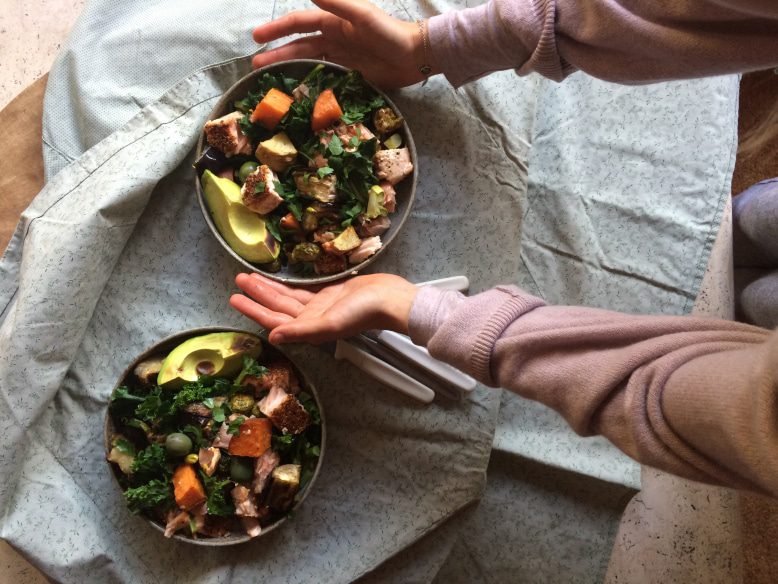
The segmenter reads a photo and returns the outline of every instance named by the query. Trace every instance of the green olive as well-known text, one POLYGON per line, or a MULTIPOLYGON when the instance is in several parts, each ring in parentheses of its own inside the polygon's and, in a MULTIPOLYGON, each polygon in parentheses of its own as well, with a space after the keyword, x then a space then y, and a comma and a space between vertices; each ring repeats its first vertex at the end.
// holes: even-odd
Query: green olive
POLYGON ((238 457, 232 457, 230 460, 230 477, 237 482, 246 482, 252 479, 254 473, 251 461, 238 457))
POLYGON ((258 168, 258 162, 249 161, 242 164, 239 169, 237 176, 238 180, 241 184, 245 182, 246 178, 258 168))
POLYGON ((171 455, 171 456, 180 457, 186 456, 192 449, 192 441, 188 436, 182 433, 172 433, 167 436, 165 442, 165 446, 167 453, 171 455))
POLYGON ((233 395, 230 401, 229 405, 232 411, 233 412, 239 414, 248 414, 253 408, 255 401, 253 397, 247 394, 238 393, 233 395))

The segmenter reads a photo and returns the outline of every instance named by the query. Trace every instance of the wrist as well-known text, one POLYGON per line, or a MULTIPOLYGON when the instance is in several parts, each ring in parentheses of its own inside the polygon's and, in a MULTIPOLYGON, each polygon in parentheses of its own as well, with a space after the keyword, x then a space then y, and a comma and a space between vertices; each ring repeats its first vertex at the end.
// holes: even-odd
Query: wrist
POLYGON ((384 292, 384 314, 386 321, 384 328, 408 335, 410 313, 416 297, 419 291, 418 287, 404 279, 397 277, 397 281, 385 287, 384 292))
POLYGON ((409 60, 413 68, 413 75, 416 82, 424 82, 430 77, 441 72, 436 63, 431 48, 427 19, 404 23, 405 34, 408 39, 409 53, 409 60))

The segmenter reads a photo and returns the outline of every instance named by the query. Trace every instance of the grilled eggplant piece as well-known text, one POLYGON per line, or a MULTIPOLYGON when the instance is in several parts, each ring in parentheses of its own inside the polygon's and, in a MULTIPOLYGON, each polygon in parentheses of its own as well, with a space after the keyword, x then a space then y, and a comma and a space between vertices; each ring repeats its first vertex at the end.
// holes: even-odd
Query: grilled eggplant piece
POLYGON ((144 385, 152 385, 156 384, 157 377, 161 369, 164 359, 161 357, 153 357, 140 363, 134 368, 133 373, 140 383, 144 385))

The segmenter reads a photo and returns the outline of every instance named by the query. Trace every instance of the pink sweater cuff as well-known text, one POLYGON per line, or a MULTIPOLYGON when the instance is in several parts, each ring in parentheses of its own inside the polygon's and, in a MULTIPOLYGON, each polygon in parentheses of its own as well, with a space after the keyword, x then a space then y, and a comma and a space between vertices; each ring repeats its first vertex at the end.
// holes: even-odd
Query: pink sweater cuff
POLYGON ((410 335, 415 344, 425 345, 433 356, 457 367, 487 385, 497 386, 491 371, 491 359, 495 344, 509 326, 523 314, 545 303, 541 299, 532 296, 513 286, 502 286, 469 298, 457 292, 445 291, 426 286, 419 291, 411 310, 409 323, 410 335))
POLYGON ((535 70, 552 79, 560 80, 570 72, 562 63, 558 55, 554 36, 555 18, 555 0, 491 0, 487 3, 468 9, 448 12, 431 18, 428 24, 431 51, 438 66, 452 85, 458 87, 494 71, 510 69, 516 69, 525 74, 535 70))

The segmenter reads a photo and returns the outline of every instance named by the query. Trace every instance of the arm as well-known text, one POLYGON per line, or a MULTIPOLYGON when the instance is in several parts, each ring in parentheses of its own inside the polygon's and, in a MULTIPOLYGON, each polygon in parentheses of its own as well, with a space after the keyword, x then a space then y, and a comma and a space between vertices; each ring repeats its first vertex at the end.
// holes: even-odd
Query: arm
POLYGON ((470 298, 425 287, 417 296, 410 313, 409 328, 414 342, 427 345, 432 355, 459 367, 488 385, 500 386, 556 409, 580 435, 602 434, 637 461, 696 480, 778 495, 778 374, 778 335, 755 327, 717 319, 661 316, 636 316, 589 308, 545 306, 542 301, 513 287, 501 287, 470 298))
POLYGON ((455 87, 494 71, 515 68, 521 75, 535 71, 558 82, 577 68, 605 80, 623 83, 651 82, 766 69, 778 64, 778 5, 772 0, 490 0, 486 4, 433 17, 429 22, 430 45, 437 65, 455 87))
POLYGON ((386 88, 408 86, 425 78, 418 69, 423 63, 431 66, 433 74, 442 73, 456 87, 496 70, 517 69, 520 74, 536 72, 558 81, 578 68, 596 77, 622 83, 650 82, 758 70, 778 65, 778 4, 773 0, 490 0, 485 4, 432 17, 428 22, 429 54, 424 49, 423 37, 415 24, 394 18, 364 0, 313 0, 320 9, 293 12, 256 28, 253 36, 258 43, 269 42, 294 34, 316 32, 254 56, 255 68, 286 59, 322 57, 363 72, 368 79, 386 88))
POLYGON ((543 301, 514 287, 500 287, 469 298, 456 293, 418 287, 397 276, 378 274, 356 277, 314 292, 291 288, 258 275, 239 274, 235 281, 245 294, 232 296, 231 305, 269 330, 270 342, 323 342, 346 337, 368 329, 385 328, 410 334, 415 342, 427 345, 433 355, 475 376, 485 384, 502 387, 556 409, 580 435, 602 434, 637 461, 692 479, 778 495, 778 334, 748 325, 718 319, 666 316, 637 316, 590 308, 546 306, 543 301))

